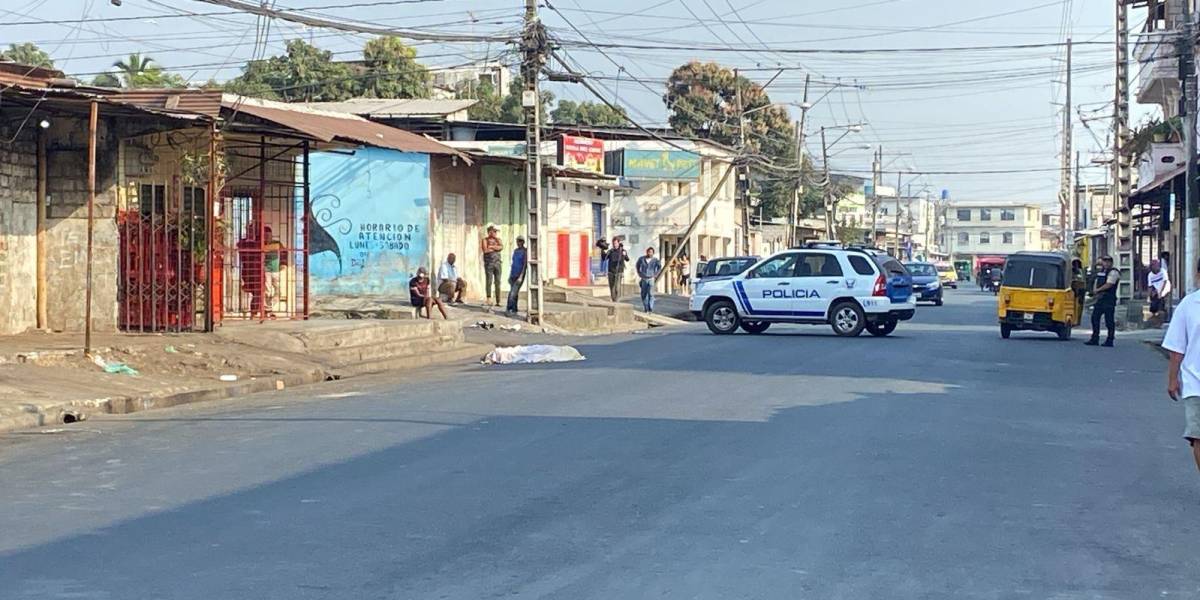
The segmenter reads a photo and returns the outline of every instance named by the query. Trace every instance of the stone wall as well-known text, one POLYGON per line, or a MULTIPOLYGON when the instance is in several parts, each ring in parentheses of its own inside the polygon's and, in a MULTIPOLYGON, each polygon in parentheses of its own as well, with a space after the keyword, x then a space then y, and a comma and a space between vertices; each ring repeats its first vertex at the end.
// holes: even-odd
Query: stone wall
POLYGON ((19 131, 3 131, 5 140, 17 137, 10 143, 0 143, 0 334, 14 334, 36 327, 36 129, 28 126, 19 131))
MULTIPOLYGON (((88 130, 86 119, 57 118, 47 131, 47 208, 46 231, 47 305, 48 329, 56 331, 80 331, 84 329, 86 273, 87 266, 88 130)), ((111 331, 116 330, 118 265, 119 248, 116 221, 116 169, 118 162, 118 141, 106 119, 101 119, 97 134, 96 195, 94 210, 92 277, 92 326, 94 331, 111 331)))

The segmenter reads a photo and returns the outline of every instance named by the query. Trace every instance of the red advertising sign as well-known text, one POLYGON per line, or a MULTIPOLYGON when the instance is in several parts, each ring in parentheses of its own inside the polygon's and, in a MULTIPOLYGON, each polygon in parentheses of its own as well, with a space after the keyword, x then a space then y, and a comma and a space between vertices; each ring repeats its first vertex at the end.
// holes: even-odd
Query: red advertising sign
POLYGON ((559 140, 558 156, 560 165, 564 167, 599 173, 604 173, 604 155, 603 142, 597 139, 567 135, 563 135, 559 140))

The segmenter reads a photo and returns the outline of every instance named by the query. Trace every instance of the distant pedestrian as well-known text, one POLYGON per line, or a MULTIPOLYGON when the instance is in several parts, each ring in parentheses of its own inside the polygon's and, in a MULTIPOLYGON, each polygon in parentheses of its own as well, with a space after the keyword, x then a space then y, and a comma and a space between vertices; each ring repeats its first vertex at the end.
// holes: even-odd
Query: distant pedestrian
POLYGON ((463 304, 463 297, 467 287, 464 279, 459 276, 456 264, 456 254, 450 253, 439 269, 438 274, 438 292, 449 302, 459 304, 463 304))
POLYGON ((641 298, 645 312, 653 313, 655 279, 663 269, 660 261, 655 255, 654 247, 648 247, 644 255, 639 258, 635 266, 639 281, 641 298))
POLYGON ((687 255, 683 255, 680 259, 680 286, 684 295, 689 295, 690 291, 691 267, 689 258, 687 255))
MULTIPOLYGON (((1194 291, 1183 298, 1175 310, 1172 320, 1161 346, 1170 352, 1168 372, 1168 394, 1175 401, 1183 400, 1185 411, 1185 425, 1184 438, 1189 441, 1196 466, 1200 469, 1200 378, 1200 297, 1194 291)), ((1200 264, 1197 269, 1200 274, 1200 264)))
POLYGON ((485 276, 485 297, 490 302, 494 297, 494 306, 500 306, 501 253, 503 249, 503 243, 498 236, 498 228, 490 223, 487 227, 487 235, 481 242, 481 247, 485 276))
POLYGON ((614 237, 607 253, 607 274, 611 300, 614 302, 620 301, 621 291, 621 283, 626 265, 629 260, 628 254, 623 245, 621 238, 614 237))
POLYGON ((516 238, 516 247, 513 252, 511 260, 510 273, 508 281, 510 287, 506 307, 506 312, 511 314, 518 312, 518 300, 525 276, 527 264, 527 252, 524 238, 520 236, 516 238))
POLYGON ((1166 270, 1162 268, 1160 260, 1152 260, 1147 275, 1147 284, 1150 300, 1150 311, 1153 319, 1165 318, 1169 308, 1171 293, 1172 289, 1170 280, 1166 270))
POLYGON ((417 316, 421 317, 421 309, 425 308, 425 315, 428 320, 432 318, 431 311, 434 306, 438 308, 444 319, 448 319, 442 299, 435 294, 431 293, 428 273, 425 267, 420 267, 415 276, 409 281, 411 303, 417 310, 417 316))
POLYGON ((1093 346, 1100 345, 1099 337, 1101 318, 1105 322, 1107 337, 1102 346, 1109 347, 1114 346, 1115 328, 1115 310, 1117 302, 1117 287, 1120 281, 1120 270, 1113 267, 1113 260, 1111 256, 1106 256, 1101 259, 1094 277, 1095 286, 1093 292, 1092 323, 1092 336, 1086 344, 1093 346))

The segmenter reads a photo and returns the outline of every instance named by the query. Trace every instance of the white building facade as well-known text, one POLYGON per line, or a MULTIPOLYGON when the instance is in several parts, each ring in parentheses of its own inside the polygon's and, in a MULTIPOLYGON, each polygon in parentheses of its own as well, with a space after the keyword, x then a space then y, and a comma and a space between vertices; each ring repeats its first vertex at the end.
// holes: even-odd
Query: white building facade
POLYGON ((957 260, 968 260, 983 256, 1004 256, 1021 251, 1039 251, 1045 249, 1042 236, 1042 208, 1037 204, 1008 202, 978 203, 952 202, 947 205, 945 225, 942 230, 943 244, 947 253, 957 260))

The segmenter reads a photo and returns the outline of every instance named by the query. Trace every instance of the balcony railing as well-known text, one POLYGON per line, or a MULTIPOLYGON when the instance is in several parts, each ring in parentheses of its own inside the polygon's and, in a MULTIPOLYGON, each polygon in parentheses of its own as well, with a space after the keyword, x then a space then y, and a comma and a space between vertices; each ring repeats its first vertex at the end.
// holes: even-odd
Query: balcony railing
POLYGON ((1135 44, 1133 55, 1136 61, 1131 67, 1138 76, 1137 98, 1139 103, 1148 104, 1160 104, 1172 114, 1175 110, 1174 104, 1178 97, 1179 91, 1178 64, 1175 31, 1167 30, 1148 33, 1139 36, 1135 44))

